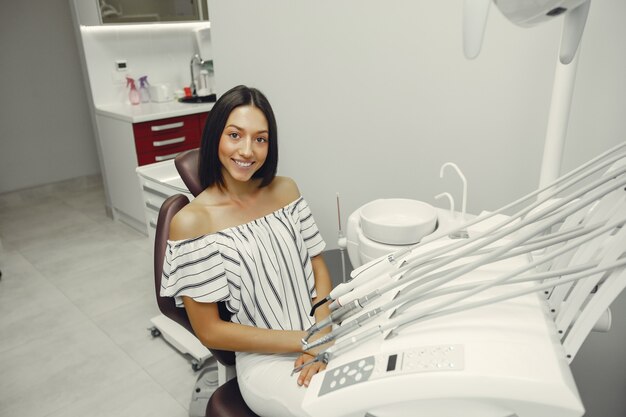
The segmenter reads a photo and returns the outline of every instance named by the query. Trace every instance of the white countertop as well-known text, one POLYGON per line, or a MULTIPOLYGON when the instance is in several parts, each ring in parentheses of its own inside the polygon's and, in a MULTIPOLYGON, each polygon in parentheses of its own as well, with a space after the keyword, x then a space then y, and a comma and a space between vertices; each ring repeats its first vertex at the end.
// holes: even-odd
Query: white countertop
POLYGON ((189 194, 189 191, 180 176, 175 166, 174 160, 167 160, 137 167, 136 171, 139 176, 149 181, 157 182, 158 183, 173 190, 172 194, 178 192, 189 194))
POLYGON ((97 105, 95 110, 97 114, 103 115, 132 123, 136 123, 162 119, 210 111, 215 103, 181 103, 177 101, 158 103, 152 102, 136 105, 132 105, 128 103, 121 103, 102 105, 97 105))

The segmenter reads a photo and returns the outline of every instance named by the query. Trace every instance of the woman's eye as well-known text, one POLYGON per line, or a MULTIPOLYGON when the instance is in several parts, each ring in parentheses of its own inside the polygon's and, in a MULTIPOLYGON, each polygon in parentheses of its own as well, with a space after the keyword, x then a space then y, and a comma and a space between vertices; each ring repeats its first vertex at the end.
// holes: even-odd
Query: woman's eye
POLYGON ((239 138, 239 134, 235 132, 233 132, 228 135, 228 136, 233 139, 237 139, 239 138))
POLYGON ((268 142, 268 139, 263 137, 259 137, 258 139, 257 137, 257 142, 261 143, 265 143, 268 142))

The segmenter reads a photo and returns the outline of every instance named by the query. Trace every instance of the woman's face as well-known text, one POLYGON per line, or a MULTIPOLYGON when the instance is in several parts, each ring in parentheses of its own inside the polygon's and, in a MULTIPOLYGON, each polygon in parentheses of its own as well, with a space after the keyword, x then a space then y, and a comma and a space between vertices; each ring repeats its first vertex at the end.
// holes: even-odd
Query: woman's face
POLYGON ((237 181, 245 182, 251 179, 253 174, 261 168, 267 158, 269 143, 269 131, 267 119, 261 110, 251 105, 236 107, 230 114, 220 138, 218 152, 224 178, 230 177, 237 181))

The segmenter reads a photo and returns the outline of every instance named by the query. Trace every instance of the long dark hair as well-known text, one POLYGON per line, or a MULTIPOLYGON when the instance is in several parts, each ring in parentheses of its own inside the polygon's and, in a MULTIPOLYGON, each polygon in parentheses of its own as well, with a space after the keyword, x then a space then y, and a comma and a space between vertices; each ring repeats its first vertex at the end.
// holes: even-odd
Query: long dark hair
POLYGON ((259 187, 264 187, 271 183, 276 174, 278 162, 277 128, 274 114, 271 106, 265 95, 255 88, 240 85, 229 90, 219 98, 210 112, 203 131, 199 157, 199 176, 202 187, 206 188, 216 184, 222 188, 224 184, 222 173, 222 166, 219 160, 218 151, 220 139, 229 116, 234 109, 241 106, 251 105, 261 110, 267 119, 269 132, 268 148, 268 155, 262 167, 254 173, 253 178, 263 178, 259 187))

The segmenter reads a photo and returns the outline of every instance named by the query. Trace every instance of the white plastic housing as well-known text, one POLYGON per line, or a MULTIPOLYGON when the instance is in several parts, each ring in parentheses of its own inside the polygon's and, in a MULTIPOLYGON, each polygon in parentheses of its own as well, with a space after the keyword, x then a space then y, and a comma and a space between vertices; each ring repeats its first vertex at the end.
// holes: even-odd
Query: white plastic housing
POLYGON ((437 214, 435 208, 424 202, 407 199, 379 199, 366 204, 361 210, 360 221, 363 232, 366 237, 380 243, 398 245, 414 244, 419 242, 422 238, 435 230, 437 219, 437 214))

